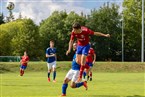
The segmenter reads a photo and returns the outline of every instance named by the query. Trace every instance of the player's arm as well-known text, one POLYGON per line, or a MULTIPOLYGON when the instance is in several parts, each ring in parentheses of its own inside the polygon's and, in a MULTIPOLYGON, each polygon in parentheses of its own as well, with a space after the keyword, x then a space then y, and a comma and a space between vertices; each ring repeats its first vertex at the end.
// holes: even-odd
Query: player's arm
POLYGON ((73 40, 70 40, 69 43, 69 47, 66 53, 67 56, 71 51, 73 43, 73 40))
POLYGON ((57 55, 55 54, 50 55, 46 54, 46 58, 51 57, 53 57, 57 55))
POLYGON ((95 64, 96 58, 96 54, 94 52, 93 57, 93 64, 95 64))
POLYGON ((104 34, 100 32, 94 32, 94 35, 98 36, 109 37, 110 37, 110 34, 104 34))

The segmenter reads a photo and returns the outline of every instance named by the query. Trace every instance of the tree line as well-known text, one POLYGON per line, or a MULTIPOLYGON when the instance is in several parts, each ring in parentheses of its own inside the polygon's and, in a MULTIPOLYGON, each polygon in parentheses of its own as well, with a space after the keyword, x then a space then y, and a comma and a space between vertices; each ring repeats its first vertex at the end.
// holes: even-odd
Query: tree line
POLYGON ((108 5, 104 5, 98 9, 92 9, 90 15, 85 15, 82 11, 81 15, 78 14, 72 11, 73 12, 68 13, 64 11, 54 11, 47 19, 40 21, 40 25, 36 25, 32 19, 20 18, 14 21, 6 23, 4 23, 3 19, 3 15, 0 16, 0 29, 1 27, 0 34, 0 56, 18 56, 22 55, 25 50, 27 51, 32 61, 33 60, 45 60, 45 51, 48 46, 49 48, 49 42, 52 38, 55 42, 55 47, 57 48, 57 52, 58 60, 62 61, 67 60, 71 60, 72 58, 73 52, 68 56, 65 55, 66 51, 68 48, 68 43, 69 41, 72 28, 72 24, 77 21, 77 23, 78 21, 81 25, 86 26, 94 31, 98 31, 104 33, 109 33, 111 36, 111 38, 99 37, 95 36, 91 36, 91 43, 97 55, 97 60, 100 61, 108 60, 117 61, 121 61, 122 51, 122 22, 124 23, 124 53, 125 61, 140 61, 141 55, 141 5, 141 1, 130 0, 130 3, 126 0, 124 0, 123 5, 124 9, 123 10, 123 16, 124 20, 122 21, 122 14, 119 10, 119 6, 114 4, 108 5))

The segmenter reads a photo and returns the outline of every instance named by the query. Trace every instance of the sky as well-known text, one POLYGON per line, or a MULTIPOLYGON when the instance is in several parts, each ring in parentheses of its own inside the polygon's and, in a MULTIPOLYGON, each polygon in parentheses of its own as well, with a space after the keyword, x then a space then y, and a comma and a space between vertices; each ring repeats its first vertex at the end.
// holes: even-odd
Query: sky
POLYGON ((66 11, 67 13, 71 13, 69 12, 74 11, 79 14, 82 12, 85 14, 90 14, 90 10, 96 8, 94 9, 99 9, 103 4, 109 2, 109 4, 114 3, 115 3, 120 6, 119 12, 120 11, 122 10, 122 4, 123 0, 0 0, 0 13, 3 13, 5 17, 9 15, 8 9, 7 11, 6 7, 9 2, 13 2, 15 4, 15 8, 12 10, 15 17, 16 18, 18 18, 20 12, 24 18, 25 17, 33 19, 36 24, 38 24, 43 20, 49 17, 53 12, 54 11, 66 11))

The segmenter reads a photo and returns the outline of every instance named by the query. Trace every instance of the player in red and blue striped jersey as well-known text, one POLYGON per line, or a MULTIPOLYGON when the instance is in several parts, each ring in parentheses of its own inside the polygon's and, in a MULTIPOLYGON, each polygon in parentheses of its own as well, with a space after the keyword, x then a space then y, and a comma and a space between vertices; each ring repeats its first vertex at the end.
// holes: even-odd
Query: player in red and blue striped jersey
POLYGON ((54 42, 52 39, 50 42, 50 47, 46 49, 46 56, 47 60, 48 74, 48 82, 50 82, 50 74, 52 70, 53 72, 53 82, 56 82, 55 77, 56 79, 56 48, 54 48, 54 42))
POLYGON ((77 45, 76 58, 76 62, 81 65, 80 71, 80 75, 78 79, 78 83, 82 78, 82 74, 84 70, 84 67, 86 63, 86 58, 88 54, 88 52, 90 48, 89 40, 90 42, 89 36, 92 35, 102 36, 106 37, 110 37, 110 35, 108 34, 104 34, 99 32, 95 32, 91 30, 86 27, 82 26, 78 23, 74 23, 72 27, 73 29, 71 35, 71 37, 69 43, 69 47, 66 53, 67 56, 71 51, 72 45, 75 37, 77 38, 78 46, 77 45))
POLYGON ((27 67, 28 61, 29 63, 29 58, 26 51, 25 51, 23 56, 22 57, 20 61, 21 64, 20 69, 20 76, 23 76, 24 75, 24 71, 27 67))
MULTIPOLYGON (((77 84, 77 80, 79 75, 80 65, 76 63, 76 54, 74 54, 72 63, 72 67, 67 74, 64 80, 64 82, 62 86, 62 95, 60 96, 66 96, 66 91, 68 86, 68 82, 72 81, 71 82, 71 88, 78 88, 82 86, 84 86, 86 89, 87 91, 87 82, 86 81, 82 82, 78 82, 77 84)), ((73 49, 76 50, 77 44, 78 43, 74 43, 73 45, 73 49)))
POLYGON ((92 81, 92 68, 94 63, 95 65, 96 56, 95 52, 93 48, 90 48, 88 54, 88 56, 86 58, 86 64, 88 64, 90 68, 88 69, 90 70, 85 70, 83 74, 84 76, 84 80, 85 78, 85 76, 88 75, 87 80, 90 78, 90 81, 92 81))

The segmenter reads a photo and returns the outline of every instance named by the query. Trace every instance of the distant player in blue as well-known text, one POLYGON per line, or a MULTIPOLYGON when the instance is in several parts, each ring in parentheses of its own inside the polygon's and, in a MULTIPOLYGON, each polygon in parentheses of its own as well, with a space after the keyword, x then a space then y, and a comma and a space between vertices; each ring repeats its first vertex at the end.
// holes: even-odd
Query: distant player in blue
MULTIPOLYGON (((71 81, 71 88, 78 88, 82 86, 84 86, 86 89, 87 91, 87 82, 86 81, 77 83, 77 80, 79 76, 80 65, 76 63, 76 55, 75 53, 73 59, 72 63, 72 67, 67 74, 64 80, 64 82, 62 86, 62 95, 60 96, 66 96, 66 91, 68 86, 68 82, 71 81)), ((78 43, 74 43, 73 45, 73 49, 76 50, 77 44, 78 43)))
POLYGON ((56 79, 56 48, 54 48, 54 42, 52 39, 50 42, 50 47, 46 49, 46 56, 47 60, 48 74, 48 82, 50 82, 50 74, 53 69, 53 82, 56 82, 55 77, 56 79))

